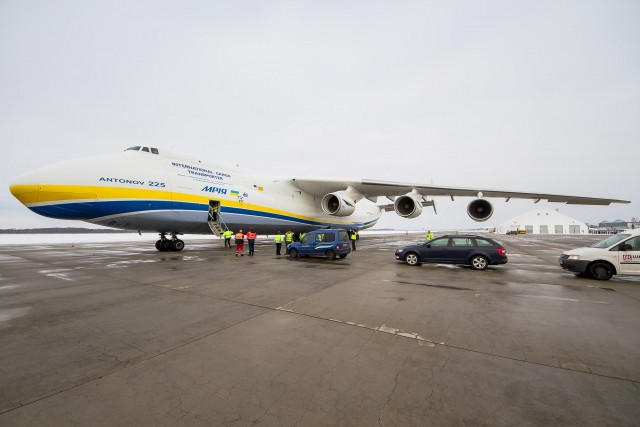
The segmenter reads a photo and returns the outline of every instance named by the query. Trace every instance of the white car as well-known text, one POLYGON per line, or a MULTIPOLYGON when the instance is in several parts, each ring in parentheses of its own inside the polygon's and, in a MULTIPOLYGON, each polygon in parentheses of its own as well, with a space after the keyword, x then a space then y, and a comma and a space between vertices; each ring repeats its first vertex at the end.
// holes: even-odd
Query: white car
POLYGON ((608 280, 614 275, 640 275, 640 229, 634 230, 625 230, 589 247, 574 249, 563 253, 558 261, 563 269, 583 275, 588 275, 598 280, 608 280))

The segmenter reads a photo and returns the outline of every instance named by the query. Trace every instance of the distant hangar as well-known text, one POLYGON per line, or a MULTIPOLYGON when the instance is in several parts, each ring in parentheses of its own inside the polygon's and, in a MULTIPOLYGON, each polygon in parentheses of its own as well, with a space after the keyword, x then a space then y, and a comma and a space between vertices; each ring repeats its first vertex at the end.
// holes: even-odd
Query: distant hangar
POLYGON ((511 231, 526 230, 526 234, 589 234, 588 226, 583 222, 560 213, 555 210, 545 208, 541 208, 524 213, 501 224, 496 227, 496 233, 501 234, 505 234, 511 231))

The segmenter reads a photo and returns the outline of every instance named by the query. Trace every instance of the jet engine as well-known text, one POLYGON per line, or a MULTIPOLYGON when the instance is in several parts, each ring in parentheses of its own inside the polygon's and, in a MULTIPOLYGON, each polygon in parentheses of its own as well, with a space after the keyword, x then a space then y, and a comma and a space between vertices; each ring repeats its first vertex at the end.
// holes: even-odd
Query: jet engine
POLYGON ((413 191, 402 196, 397 197, 394 203, 394 209, 397 214, 402 217, 407 218, 414 218, 418 216, 422 213, 423 208, 422 199, 422 195, 414 191, 413 191))
POLYGON ((346 190, 329 193, 324 196, 321 202, 321 206, 324 212, 330 215, 338 216, 342 217, 351 215, 355 210, 355 204, 364 197, 350 186, 346 190))
POLYGON ((469 217, 476 221, 480 222, 485 221, 491 217, 493 213, 493 208, 492 204, 488 201, 484 199, 477 199, 469 203, 467 210, 469 217))

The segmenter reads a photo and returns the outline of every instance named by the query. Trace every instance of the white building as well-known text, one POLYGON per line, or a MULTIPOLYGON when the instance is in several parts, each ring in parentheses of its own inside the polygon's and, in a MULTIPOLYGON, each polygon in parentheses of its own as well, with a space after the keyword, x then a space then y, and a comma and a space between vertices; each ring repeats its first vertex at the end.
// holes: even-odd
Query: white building
POLYGON ((553 210, 545 208, 542 208, 524 213, 497 226, 496 233, 501 234, 505 234, 510 231, 525 230, 527 234, 589 234, 587 224, 553 210))

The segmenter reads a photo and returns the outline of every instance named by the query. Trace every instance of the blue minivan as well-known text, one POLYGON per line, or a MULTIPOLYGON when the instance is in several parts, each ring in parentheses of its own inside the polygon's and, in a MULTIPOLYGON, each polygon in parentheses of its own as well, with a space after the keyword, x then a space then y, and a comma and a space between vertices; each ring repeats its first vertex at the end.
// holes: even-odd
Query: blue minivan
POLYGON ((291 243, 287 248, 287 253, 293 258, 300 256, 324 256, 328 259, 333 260, 337 257, 344 258, 351 252, 348 233, 343 229, 323 229, 309 232, 303 236, 300 241, 291 243))

